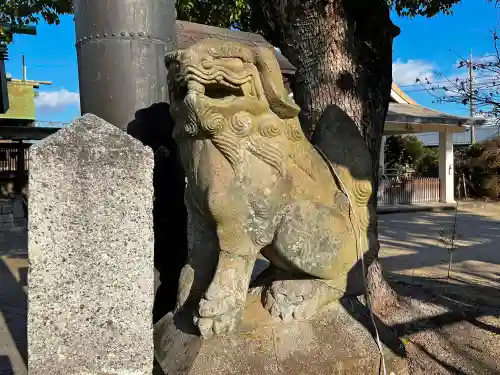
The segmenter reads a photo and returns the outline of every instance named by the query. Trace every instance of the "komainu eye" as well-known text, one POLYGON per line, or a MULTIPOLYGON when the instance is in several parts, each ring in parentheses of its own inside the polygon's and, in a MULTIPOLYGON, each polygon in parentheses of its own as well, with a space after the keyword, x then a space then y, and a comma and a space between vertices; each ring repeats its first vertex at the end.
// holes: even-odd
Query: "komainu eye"
POLYGON ((214 61, 211 59, 204 59, 201 64, 204 69, 211 69, 214 65, 214 61))

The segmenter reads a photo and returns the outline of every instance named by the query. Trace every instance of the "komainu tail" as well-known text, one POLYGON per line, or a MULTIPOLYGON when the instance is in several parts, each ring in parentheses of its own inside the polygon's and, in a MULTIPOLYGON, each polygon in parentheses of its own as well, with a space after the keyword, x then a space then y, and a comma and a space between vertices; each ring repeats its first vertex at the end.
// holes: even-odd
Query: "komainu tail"
POLYGON ((372 165, 371 156, 363 138, 350 116, 336 105, 329 105, 325 110, 318 123, 311 138, 311 142, 328 160, 333 168, 335 176, 340 182, 338 187, 348 195, 351 202, 360 236, 363 240, 360 245, 363 252, 368 250, 368 230, 373 214, 369 203, 372 192, 372 165))
POLYGON ((369 151, 362 136, 357 128, 355 123, 347 113, 337 106, 332 104, 326 108, 317 125, 311 139, 312 144, 321 151, 328 159, 345 186, 352 194, 353 203, 362 206, 367 204, 371 195, 372 163, 369 151))

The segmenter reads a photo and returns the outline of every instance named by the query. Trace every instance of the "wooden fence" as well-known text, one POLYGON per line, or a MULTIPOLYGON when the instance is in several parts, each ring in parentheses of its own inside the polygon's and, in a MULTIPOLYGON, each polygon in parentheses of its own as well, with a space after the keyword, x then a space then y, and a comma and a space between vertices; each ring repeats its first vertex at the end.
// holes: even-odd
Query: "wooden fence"
POLYGON ((5 197, 10 196, 15 192, 21 192, 24 186, 26 186, 28 178, 29 158, 29 148, 30 144, 8 143, 0 143, 0 197, 5 197))
POLYGON ((26 144, 4 143, 0 143, 0 172, 5 174, 10 172, 14 173, 20 170, 24 169, 24 172, 28 171, 29 163, 29 146, 31 145, 26 144))
POLYGON ((390 177, 379 180, 378 197, 377 195, 378 205, 416 204, 421 203, 438 202, 440 197, 440 182, 439 178, 411 177, 390 177))

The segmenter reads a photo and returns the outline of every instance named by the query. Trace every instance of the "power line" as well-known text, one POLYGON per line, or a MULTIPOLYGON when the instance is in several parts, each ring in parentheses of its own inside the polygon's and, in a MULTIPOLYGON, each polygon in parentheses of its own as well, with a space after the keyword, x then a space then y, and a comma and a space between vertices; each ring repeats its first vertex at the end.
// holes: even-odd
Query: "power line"
MULTIPOLYGON (((429 88, 434 89, 446 88, 453 87, 456 85, 461 85, 465 82, 469 83, 469 77, 464 77, 455 81, 451 80, 442 82, 449 85, 436 86, 440 82, 431 82, 421 83, 413 87, 423 87, 419 89, 415 88, 416 89, 405 90, 405 92, 419 91, 424 90, 428 90, 429 88)), ((490 85, 492 87, 500 86, 500 76, 493 78, 484 79, 478 78, 473 79, 473 86, 477 87, 480 86, 490 85)))
MULTIPOLYGON (((498 76, 499 75, 483 75, 485 76, 478 77, 478 79, 482 79, 493 80, 498 79, 500 83, 500 80, 498 76)), ((408 88, 420 86, 424 84, 425 83, 413 83, 415 84, 401 85, 397 85, 401 88, 408 88)), ((441 84, 453 82, 456 80, 454 79, 450 79, 446 80, 433 82, 428 83, 432 85, 437 84, 441 84)), ((466 79, 464 78, 458 78, 459 81, 464 80, 466 79)), ((482 82, 477 82, 480 83, 482 82)))
MULTIPOLYGON (((440 90, 447 91, 452 91, 456 88, 453 86, 438 86, 436 87, 422 88, 418 89, 404 90, 405 93, 422 92, 427 91, 436 91, 440 90)), ((500 89, 500 79, 497 84, 489 86, 481 87, 476 86, 479 85, 486 85, 490 82, 473 83, 473 88, 480 90, 487 89, 491 89, 496 88, 500 89)), ((495 81, 491 81, 492 84, 495 81)))

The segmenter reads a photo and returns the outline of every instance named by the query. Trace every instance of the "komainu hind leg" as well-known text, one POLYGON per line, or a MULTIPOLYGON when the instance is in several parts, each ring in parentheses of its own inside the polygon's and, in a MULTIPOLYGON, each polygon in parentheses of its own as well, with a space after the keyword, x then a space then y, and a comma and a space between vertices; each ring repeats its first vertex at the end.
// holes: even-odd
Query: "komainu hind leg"
POLYGON ((344 296, 347 290, 347 276, 357 260, 357 256, 353 229, 351 223, 338 209, 308 202, 303 202, 289 209, 277 230, 272 250, 262 254, 280 269, 285 264, 291 276, 287 279, 275 280, 269 283, 263 294, 264 307, 274 316, 284 321, 308 319, 325 305, 344 296))
MULTIPOLYGON (((272 316, 280 319, 285 322, 295 319, 296 320, 308 319, 313 316, 315 312, 325 305, 341 297, 343 293, 334 282, 324 280, 312 279, 309 276, 299 272, 295 269, 285 266, 285 262, 280 262, 278 267, 273 263, 255 279, 251 286, 250 294, 256 294, 260 295, 264 306, 272 316)), ((263 253, 271 259, 276 260, 277 253, 268 246, 263 253)))
POLYGON ((281 280, 275 281, 264 292, 263 298, 264 306, 272 316, 278 318, 284 322, 288 322, 294 320, 303 320, 311 318, 314 314, 324 306, 342 297, 344 293, 335 287, 335 283, 327 280, 309 279, 301 280, 281 280))

